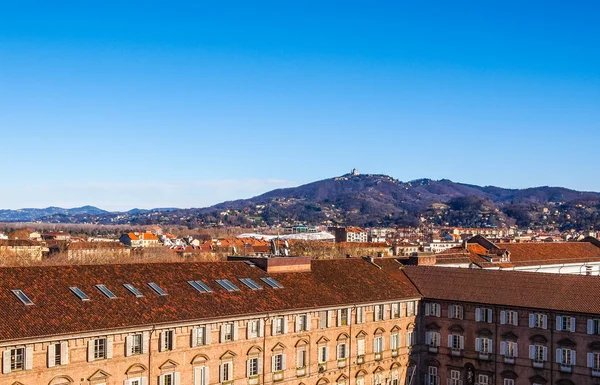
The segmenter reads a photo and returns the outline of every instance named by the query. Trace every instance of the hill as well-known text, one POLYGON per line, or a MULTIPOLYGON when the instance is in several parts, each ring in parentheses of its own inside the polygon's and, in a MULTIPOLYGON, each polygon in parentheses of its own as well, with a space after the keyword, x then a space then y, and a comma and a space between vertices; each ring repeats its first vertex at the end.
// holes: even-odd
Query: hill
POLYGON ((572 228, 579 229, 600 228, 600 193, 577 191, 559 187, 540 187, 524 189, 508 189, 492 186, 483 187, 444 180, 421 179, 403 182, 386 175, 352 175, 348 174, 291 188, 279 189, 251 198, 225 202, 207 208, 179 209, 174 208, 146 210, 135 209, 124 213, 111 213, 92 207, 66 210, 57 208, 13 210, 0 210, 0 221, 19 221, 34 220, 52 222, 120 224, 178 224, 191 227, 223 225, 241 225, 248 226, 298 223, 371 226, 415 226, 423 223, 439 225, 486 227, 501 226, 517 224, 521 227, 539 227, 565 230, 572 228))

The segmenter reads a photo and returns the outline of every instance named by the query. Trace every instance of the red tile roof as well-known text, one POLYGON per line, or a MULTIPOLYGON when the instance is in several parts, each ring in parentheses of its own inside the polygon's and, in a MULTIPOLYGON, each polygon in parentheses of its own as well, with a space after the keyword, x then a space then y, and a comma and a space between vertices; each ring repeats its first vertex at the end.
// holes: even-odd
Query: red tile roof
POLYGON ((391 280, 386 272, 361 259, 334 259, 330 260, 312 260, 312 272, 269 274, 283 285, 283 289, 275 290, 264 285, 264 290, 252 291, 237 280, 247 276, 262 284, 260 277, 268 276, 265 271, 242 262, 212 262, 103 265, 18 267, 0 268, 0 337, 0 341, 55 335, 182 322, 192 322, 259 313, 307 309, 339 305, 349 305, 419 297, 418 291, 406 280, 391 280), (213 289, 213 293, 199 293, 188 284, 187 280, 202 280, 213 289), (240 288, 240 292, 227 292, 213 281, 226 277, 240 288), (22 289, 36 305, 26 307, 11 293, 11 289, 22 289), (95 288, 94 284, 104 284, 117 295, 118 299, 108 300, 95 288), (89 296, 90 301, 81 301, 69 291, 69 286, 77 286, 89 296), (148 288, 147 282, 155 282, 169 294, 162 298, 148 288), (137 299, 122 286, 130 282, 146 296, 137 299))
POLYGON ((552 310, 581 313, 600 314, 600 277, 596 276, 567 275, 509 271, 419 266, 406 266, 401 269, 418 288, 422 295, 426 298, 462 302, 468 302, 494 305, 552 310))

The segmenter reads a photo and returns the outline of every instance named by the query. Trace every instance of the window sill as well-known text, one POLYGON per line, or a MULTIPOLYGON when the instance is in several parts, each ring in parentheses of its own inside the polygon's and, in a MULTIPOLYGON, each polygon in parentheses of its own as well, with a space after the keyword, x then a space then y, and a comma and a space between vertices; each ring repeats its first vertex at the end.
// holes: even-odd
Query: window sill
POLYGON ((592 374, 591 372, 592 377, 600 377, 600 368, 598 369, 592 369, 592 374))
POLYGON ((545 364, 544 362, 536 362, 534 361, 532 365, 533 365, 534 368, 544 368, 545 364))
POLYGON ((284 379, 284 375, 283 371, 273 372, 273 382, 283 381, 282 380, 284 379))
POLYGON ((479 353, 479 359, 482 360, 490 360, 490 355, 486 353, 479 353))
POLYGON ((511 357, 505 357, 504 359, 504 363, 509 364, 513 364, 515 363, 515 359, 511 357))
POLYGON ((569 373, 573 372, 572 371, 572 366, 565 366, 561 365, 560 368, 560 372, 569 373))
POLYGON ((382 359, 382 353, 375 353, 374 359, 377 361, 383 360, 382 359))
POLYGON ((454 356, 462 356, 463 354, 462 350, 451 350, 451 355, 454 356))
POLYGON ((357 359, 357 364, 363 364, 365 360, 364 361, 364 356, 362 355, 360 356, 358 356, 357 359))
POLYGON ((251 385, 255 385, 259 384, 259 376, 251 376, 250 378, 249 376, 248 384, 251 385))
POLYGON ((347 360, 345 359, 339 359, 337 363, 337 367, 340 368, 342 368, 346 367, 347 363, 347 360))
POLYGON ((301 377, 306 375, 306 367, 296 368, 296 375, 297 377, 301 377))
POLYGON ((429 352, 434 353, 438 353, 438 347, 436 346, 429 346, 428 349, 429 352))

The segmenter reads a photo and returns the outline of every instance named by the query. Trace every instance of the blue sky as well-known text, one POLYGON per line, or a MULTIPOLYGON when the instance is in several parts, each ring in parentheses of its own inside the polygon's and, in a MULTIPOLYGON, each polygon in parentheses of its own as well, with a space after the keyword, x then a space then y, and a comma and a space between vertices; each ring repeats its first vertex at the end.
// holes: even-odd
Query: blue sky
POLYGON ((365 173, 385 173, 404 181, 424 177, 507 187, 555 185, 600 192, 600 179, 593 177, 600 160, 597 150, 600 137, 600 40, 599 1, 487 1, 359 2, 307 1, 240 2, 64 1, 46 2, 0 2, 0 140, 3 157, 0 208, 94 205, 113 210, 141 207, 201 207, 225 200, 252 196, 277 187, 292 186, 345 173, 354 167, 365 173))

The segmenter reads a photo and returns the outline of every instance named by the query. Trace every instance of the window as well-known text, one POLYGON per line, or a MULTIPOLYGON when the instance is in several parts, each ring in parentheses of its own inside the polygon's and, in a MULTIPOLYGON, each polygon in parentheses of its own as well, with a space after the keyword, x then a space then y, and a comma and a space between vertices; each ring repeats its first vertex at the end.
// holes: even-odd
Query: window
POLYGON ((329 350, 327 346, 320 346, 319 349, 319 353, 318 362, 321 363, 326 363, 328 360, 328 356, 329 350))
POLYGON ((416 334, 414 330, 408 330, 407 333, 406 342, 406 346, 409 347, 416 345, 416 334))
POLYGON ((393 319, 400 318, 400 303, 393 303, 391 306, 391 318, 393 319))
POLYGON ((220 366, 220 381, 221 383, 225 383, 233 380, 233 363, 231 362, 223 362, 220 366))
POLYGON ((489 385, 489 375, 479 374, 477 378, 477 385, 489 385))
POLYGON ((575 332, 575 330, 576 322, 575 317, 567 316, 557 316, 556 319, 556 330, 558 331, 562 331, 575 332))
POLYGON ((347 345, 344 343, 339 343, 337 347, 337 358, 338 360, 342 360, 347 358, 347 345))
POLYGON ((330 326, 330 311, 320 311, 319 314, 319 327, 320 329, 324 329, 330 326))
POLYGON ((286 329, 285 318, 283 317, 278 317, 273 319, 272 325, 273 329, 272 331, 272 335, 281 335, 286 333, 286 329))
POLYGON ((406 310, 407 316, 414 316, 415 314, 415 307, 416 301, 409 301, 411 302, 407 302, 407 306, 406 310))
POLYGON ((14 295, 25 305, 27 306, 34 305, 33 301, 21 290, 11 290, 14 295))
POLYGON ((592 369, 592 375, 596 377, 600 377, 600 352, 589 352, 587 355, 587 367, 592 369))
POLYGON ((460 379, 460 371, 456 370, 451 370, 450 374, 450 378, 448 382, 449 384, 450 385, 459 385, 463 382, 460 379))
POLYGON ((359 338, 361 339, 357 339, 357 356, 364 356, 365 354, 365 339, 363 338, 359 338))
POLYGON ((308 316, 305 314, 301 315, 297 315, 296 318, 296 332, 304 332, 309 330, 308 323, 308 316))
POLYGON ((221 342, 230 342, 234 340, 234 324, 232 323, 226 323, 221 326, 221 342))
POLYGON ((449 306, 448 311, 448 317, 454 319, 463 319, 464 314, 463 307, 464 306, 460 305, 453 304, 449 306))
POLYGON ((210 327, 206 326, 201 326, 194 329, 193 328, 192 342, 193 340, 192 347, 198 346, 207 345, 210 343, 210 327))
POLYGON ((61 365, 63 357, 62 346, 61 344, 55 344, 54 347, 54 366, 61 365))
POLYGON ((505 378, 503 381, 503 385, 515 385, 515 380, 513 379, 509 379, 505 378))
POLYGON ((283 354, 277 354, 272 357, 272 372, 279 372, 284 370, 285 368, 285 355, 283 354))
POLYGON ((492 321, 492 309, 488 308, 476 308, 476 321, 479 322, 484 322, 491 323, 492 321))
POLYGON ((452 352, 456 352, 464 349, 464 336, 455 334, 450 334, 448 337, 448 347, 454 351, 452 352))
POLYGON ((135 287, 131 284, 123 284, 124 287, 130 292, 137 297, 143 297, 143 294, 135 287))
POLYGON ((131 336, 130 335, 131 341, 131 349, 130 347, 131 354, 142 354, 142 344, 143 338, 142 334, 135 334, 131 336))
POLYGON ((357 307, 356 310, 356 322, 357 324, 361 324, 365 322, 365 308, 363 307, 357 307))
POLYGON ((425 316, 431 316, 440 317, 441 313, 441 308, 440 304, 436 303, 425 303, 425 316))
POLYGON ((261 320, 255 319, 257 320, 252 320, 248 321, 247 328, 247 337, 248 339, 260 337, 262 336, 262 326, 261 320))
POLYGON ((345 308, 343 309, 338 309, 338 326, 347 326, 349 323, 349 309, 345 308))
POLYGON ((240 278, 239 280, 243 283, 248 287, 253 290, 261 290, 263 289, 262 286, 258 285, 255 281, 250 278, 240 278))
POLYGON ((588 319, 587 326, 587 334, 600 334, 600 319, 588 319))
POLYGON ((556 361, 560 366, 560 370, 566 372, 571 372, 572 368, 576 363, 576 351, 572 349, 566 348, 559 348, 556 353, 557 357, 556 356, 556 361))
POLYGON ((94 360, 103 359, 107 358, 106 355, 106 342, 107 342, 105 338, 102 338, 94 340, 94 349, 93 347, 94 360))
POLYGON ((518 326, 518 314, 516 311, 508 310, 504 310, 506 311, 501 311, 500 316, 500 323, 503 324, 518 326))
POLYGON ((298 369, 306 367, 306 350, 301 349, 303 350, 297 350, 296 361, 296 366, 298 369))
POLYGON ((487 356, 487 355, 492 353, 492 340, 488 338, 476 338, 476 351, 480 353, 480 358, 482 354, 487 356))
POLYGON ((547 361, 547 347, 542 345, 536 345, 538 344, 534 345, 530 345, 530 359, 532 359, 534 368, 535 367, 543 367, 545 362, 547 361))
POLYGON ((164 374, 159 377, 159 385, 179 385, 179 377, 180 379, 179 373, 166 373, 168 374, 164 374))
POLYGON ((277 281, 274 279, 270 277, 265 277, 267 278, 262 278, 260 279, 274 289, 279 289, 283 288, 283 285, 282 285, 277 281))
POLYGON ((390 334, 390 349, 394 350, 398 350, 400 346, 400 336, 398 332, 397 332, 390 334))
POLYGON ((247 376, 250 377, 258 376, 259 374, 259 359, 260 358, 256 357, 254 358, 250 358, 248 361, 248 371, 247 376))
POLYGON ((437 351, 441 343, 441 335, 439 332, 429 331, 431 332, 426 332, 425 339, 426 337, 426 345, 428 345, 430 349, 430 351, 437 351))
POLYGON ((197 280, 195 281, 191 280, 193 281, 188 281, 189 284, 199 292, 202 293, 209 293, 213 291, 205 284, 201 281, 197 280))
POLYGON ((116 299, 117 297, 113 292, 104 285, 103 284, 99 284, 94 286, 109 299, 116 299))
POLYGON ((514 359, 519 356, 518 355, 518 345, 516 342, 508 341, 501 341, 500 347, 501 351, 501 353, 504 357, 504 361, 507 363, 514 363, 514 359))
POLYGON ((157 284, 153 282, 149 282, 151 283, 148 283, 148 286, 159 295, 161 296, 165 296, 168 294, 157 284))
POLYGON ((383 350, 384 340, 383 336, 376 336, 373 341, 373 349, 374 353, 381 353, 383 350))
POLYGON ((226 290, 230 292, 239 291, 240 289, 235 285, 233 283, 226 279, 219 279, 215 280, 218 284, 226 290))
POLYGON ((25 370, 25 348, 17 348, 15 349, 11 349, 10 352, 10 367, 11 371, 25 370))
POLYGON ((529 318, 529 327, 532 328, 538 328, 547 329, 547 315, 540 313, 530 313, 529 318))
POLYGON ((77 287, 72 287, 68 288, 81 300, 84 301, 88 301, 89 299, 89 298, 82 290, 77 287))
POLYGON ((428 368, 427 385, 440 385, 440 380, 438 374, 438 368, 434 366, 429 366, 428 368))
POLYGON ((383 321, 384 319, 384 305, 375 305, 374 308, 374 321, 383 321))

